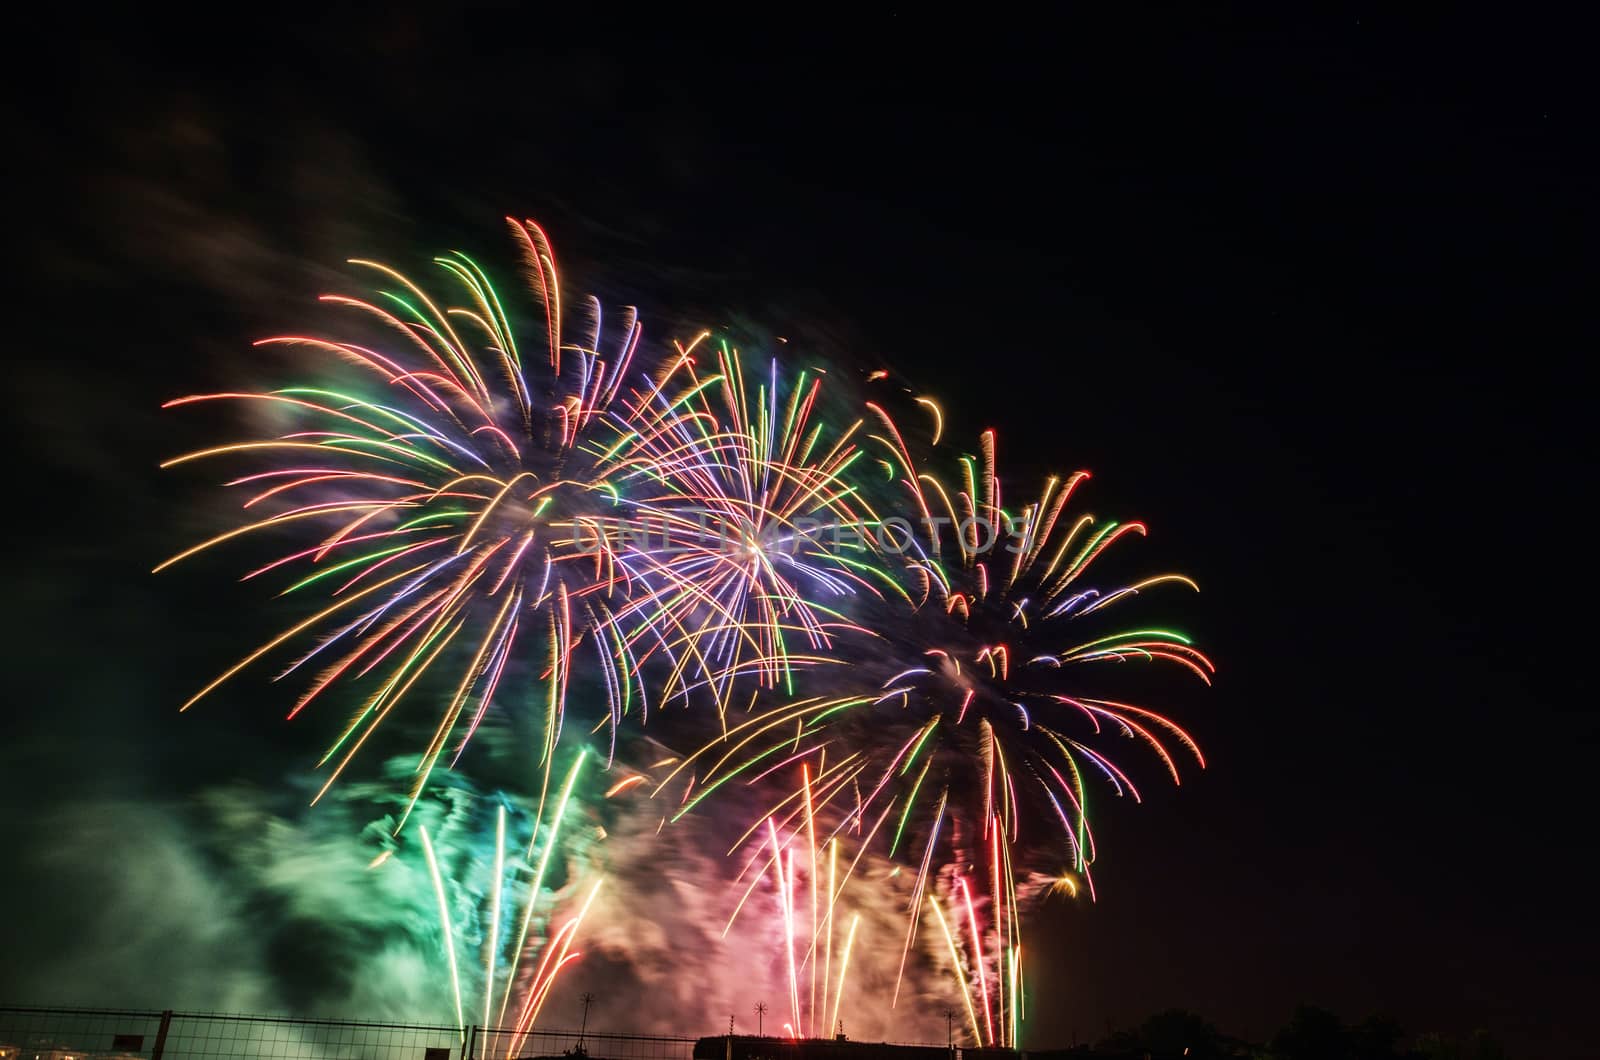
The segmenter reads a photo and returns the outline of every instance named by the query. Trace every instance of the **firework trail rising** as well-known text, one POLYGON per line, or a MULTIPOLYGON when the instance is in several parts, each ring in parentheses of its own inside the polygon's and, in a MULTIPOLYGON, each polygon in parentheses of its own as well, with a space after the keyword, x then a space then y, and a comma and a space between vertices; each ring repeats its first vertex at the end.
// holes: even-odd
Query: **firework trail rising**
POLYGON ((565 998, 586 987, 601 995, 604 1016, 637 1026, 641 1018, 669 1026, 715 1026, 759 1000, 771 1002, 766 1032, 827 1035, 842 1023, 853 1037, 924 1041, 943 1031, 934 1014, 950 993, 944 968, 930 962, 908 968, 900 1007, 890 1007, 910 878, 884 857, 843 837, 827 850, 821 834, 810 835, 804 827, 776 829, 783 854, 781 887, 771 864, 771 831, 757 800, 732 791, 659 833, 659 806, 643 783, 634 783, 608 800, 607 838, 595 848, 608 880, 586 930, 586 956, 560 991, 565 998), (729 857, 730 848, 753 820, 753 842, 729 857), (620 999, 618 980, 631 984, 620 999))
MULTIPOLYGON (((529 946, 529 931, 539 906, 552 855, 560 842, 562 824, 585 758, 581 752, 574 760, 547 822, 535 816, 525 860, 508 871, 528 874, 521 916, 515 916, 517 901, 507 901, 507 805, 503 800, 496 806, 492 866, 486 908, 473 911, 484 922, 482 997, 482 1026, 504 1027, 508 1009, 514 1015, 507 1041, 508 1058, 523 1046, 560 973, 582 955, 573 949, 574 940, 603 882, 597 878, 579 907, 547 940, 540 961, 526 981, 518 982, 518 967, 529 946), (508 952, 504 991, 497 1011, 494 1005, 502 949, 508 952), (523 998, 517 1008, 510 1009, 512 998, 520 987, 523 998)), ((458 1026, 465 1032, 468 1010, 464 1008, 461 969, 450 892, 461 893, 461 886, 448 887, 426 825, 418 829, 431 884, 438 904, 440 930, 458 1026)), ((375 858, 371 868, 383 866, 392 852, 387 850, 375 858)))

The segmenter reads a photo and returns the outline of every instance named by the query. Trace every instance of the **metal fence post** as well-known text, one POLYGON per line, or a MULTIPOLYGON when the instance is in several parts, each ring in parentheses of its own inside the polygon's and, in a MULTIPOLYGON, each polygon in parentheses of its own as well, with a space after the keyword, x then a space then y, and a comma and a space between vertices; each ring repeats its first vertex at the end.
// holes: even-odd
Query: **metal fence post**
POLYGON ((173 1010, 165 1010, 161 1013, 159 1028, 152 1049, 150 1060, 162 1060, 167 1037, 173 1016, 173 1010))
POLYGON ((475 1060, 477 1051, 477 1042, 480 1029, 479 1025, 472 1025, 469 1030, 466 1044, 467 1048, 464 1060, 475 1060))

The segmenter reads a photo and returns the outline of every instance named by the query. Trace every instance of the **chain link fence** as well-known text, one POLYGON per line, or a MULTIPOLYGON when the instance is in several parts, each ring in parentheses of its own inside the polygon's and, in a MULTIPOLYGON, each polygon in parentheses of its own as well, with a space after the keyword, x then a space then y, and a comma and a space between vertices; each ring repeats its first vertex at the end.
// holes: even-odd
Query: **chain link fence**
POLYGON ((591 1060, 693 1060, 695 1039, 672 1037, 538 1029, 523 1033, 503 1028, 308 1019, 229 1014, 0 1006, 0 1060, 341 1060, 515 1060, 586 1056, 591 1060))
POLYGON ((537 1029, 521 1035, 508 1028, 473 1028, 473 1052, 469 1055, 478 1060, 525 1060, 529 1058, 554 1058, 586 1055, 592 1060, 692 1060, 696 1039, 672 1037, 537 1029))

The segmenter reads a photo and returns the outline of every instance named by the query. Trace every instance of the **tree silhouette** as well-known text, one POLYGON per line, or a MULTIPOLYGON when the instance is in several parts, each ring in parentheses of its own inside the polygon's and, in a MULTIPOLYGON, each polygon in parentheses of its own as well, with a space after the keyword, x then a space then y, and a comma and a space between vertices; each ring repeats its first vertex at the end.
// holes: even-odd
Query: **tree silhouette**
POLYGON ((1131 1053, 1148 1053, 1154 1056, 1185 1056, 1190 1060, 1215 1060, 1233 1055, 1216 1028, 1197 1014, 1179 1009, 1169 1009, 1149 1017, 1135 1030, 1117 1032, 1108 1037, 1102 1047, 1109 1051, 1131 1053))
POLYGON ((1500 1043, 1485 1030, 1478 1030, 1463 1038, 1459 1038, 1435 1033, 1424 1035, 1419 1039, 1416 1055, 1426 1060, 1506 1060, 1507 1055, 1500 1043))
POLYGON ((1383 1015, 1373 1015, 1348 1029, 1348 1055, 1354 1060, 1392 1060, 1402 1055, 1400 1044, 1404 1032, 1399 1023, 1391 1018, 1383 1015))
POLYGON ((1296 1009, 1288 1025, 1277 1033, 1270 1044, 1270 1052, 1274 1060, 1350 1060, 1348 1035, 1339 1017, 1330 1011, 1312 1006, 1302 1005, 1296 1009))

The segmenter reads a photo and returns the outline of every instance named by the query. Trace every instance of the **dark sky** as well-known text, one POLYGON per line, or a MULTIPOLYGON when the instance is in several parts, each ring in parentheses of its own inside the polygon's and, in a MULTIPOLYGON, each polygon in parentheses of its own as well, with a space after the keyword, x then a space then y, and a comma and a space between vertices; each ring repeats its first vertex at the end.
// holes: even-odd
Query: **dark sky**
MULTIPOLYGON (((155 410, 161 399, 253 374, 249 340, 292 319, 346 256, 416 257, 457 244, 498 255, 505 212, 545 221, 582 286, 668 316, 677 304, 810 321, 941 392, 971 431, 998 422, 1017 470, 1093 467, 1102 499, 1151 523, 1159 553, 1206 587, 1193 617, 1222 676, 1181 711, 1210 754, 1205 777, 1105 819, 1099 902, 1044 915, 1048 989, 1030 1031, 1041 1040, 1087 1039, 1168 1005, 1192 1008, 1246 1038, 1268 1034, 1304 999, 1356 1018, 1381 1009, 1414 1030, 1489 1027, 1527 1055, 1582 1055, 1596 988, 1589 771, 1596 742, 1584 498, 1590 487, 1594 96, 1573 26, 1503 18, 1396 24, 1380 5, 1291 22, 1050 21, 928 23, 909 14, 699 27, 617 19, 582 26, 439 6, 249 28, 87 19, 41 33, 8 143, 25 186, 9 200, 29 275, 7 323, 14 553, 9 672, 20 694, 6 720, 13 822, 80 786, 183 785, 239 765, 192 755, 238 720, 179 721, 169 709, 250 622, 208 612, 198 582, 155 583, 145 572, 184 530, 185 486, 153 468, 190 439, 155 410)), ((301 738, 262 725, 258 739, 288 747, 301 738)))

